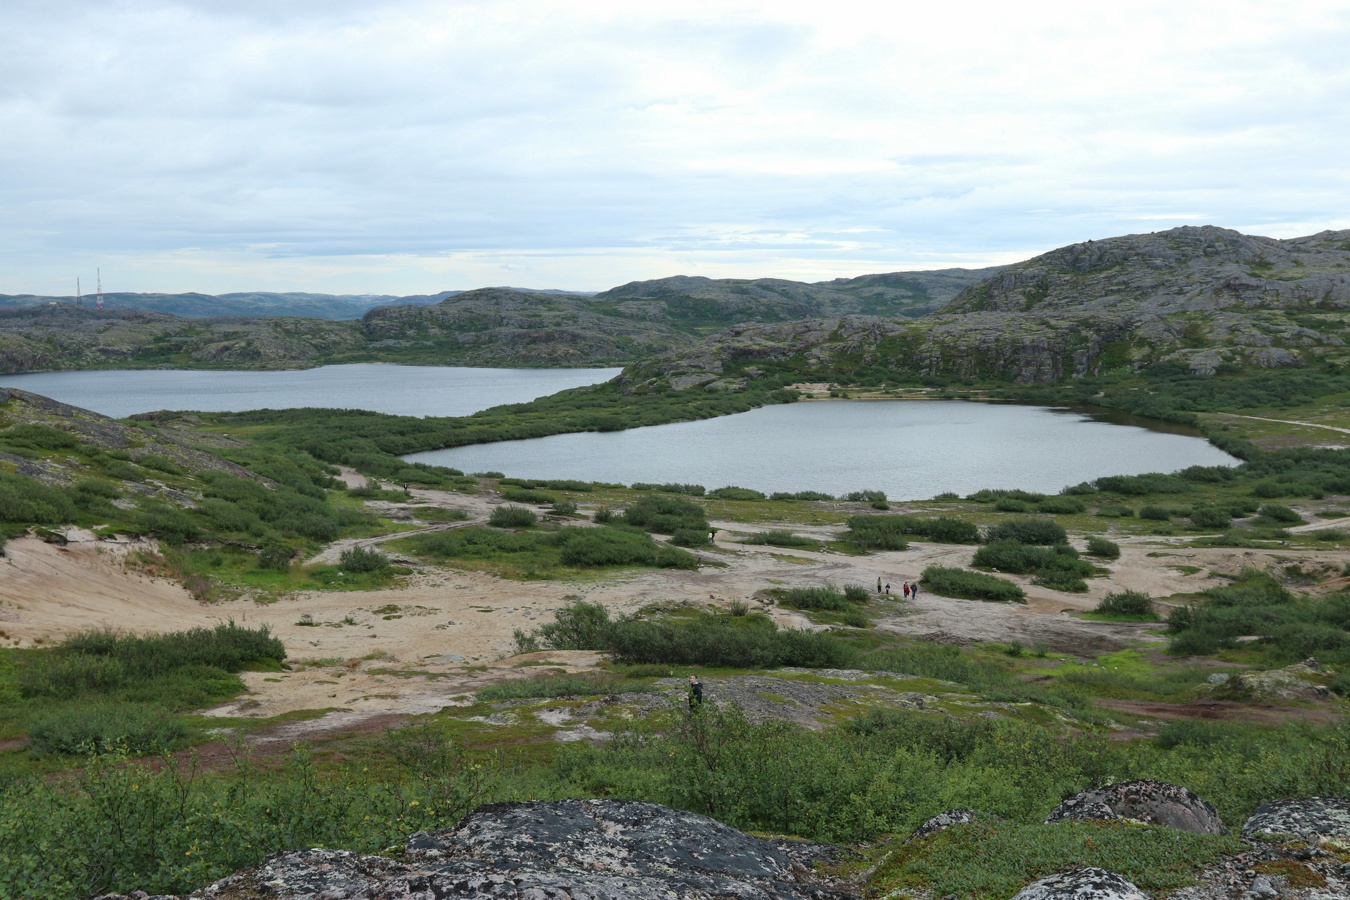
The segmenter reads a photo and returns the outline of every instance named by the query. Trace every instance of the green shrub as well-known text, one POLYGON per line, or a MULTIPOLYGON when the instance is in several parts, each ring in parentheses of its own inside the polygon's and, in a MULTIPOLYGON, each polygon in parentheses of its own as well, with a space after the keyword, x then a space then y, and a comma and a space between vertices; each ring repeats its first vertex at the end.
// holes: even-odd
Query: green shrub
POLYGON ((888 499, 884 491, 874 490, 864 490, 846 493, 839 499, 850 502, 884 502, 888 499))
POLYGON ((1210 529, 1227 529, 1231 523, 1231 517, 1226 510, 1215 507, 1196 507, 1191 512, 1190 519, 1195 528, 1210 529))
POLYGON ((1086 508, 1084 503, 1073 497, 1060 495, 1046 497, 1038 506, 1039 512, 1057 514, 1075 514, 1084 512, 1086 508))
POLYGON ((698 504, 673 497, 656 495, 646 495, 629 505, 623 516, 625 523, 647 531, 662 534, 673 534, 675 530, 682 528, 707 532, 710 530, 705 511, 698 504))
POLYGON ((1134 517, 1134 509, 1121 504, 1108 504, 1100 507, 1096 510, 1095 515, 1099 517, 1122 518, 1134 517))
MULTIPOLYGON (((623 528, 605 527, 601 528, 565 528, 551 539, 561 547, 561 560, 564 565, 583 567, 596 567, 640 565, 664 568, 697 569, 697 559, 684 551, 656 544, 647 534, 623 528)), ((704 531, 700 533, 705 541, 708 533, 704 531)))
POLYGON ((1028 511, 1029 507, 1027 503, 1015 498, 1005 497, 997 500, 994 505, 995 510, 1002 512, 1017 513, 1024 513, 1028 511))
POLYGON ((834 499, 833 495, 816 491, 811 491, 788 492, 775 492, 771 494, 770 499, 775 501, 790 500, 817 501, 829 501, 834 499))
POLYGON ((741 539, 741 543, 755 545, 764 545, 788 548, 819 549, 821 545, 819 541, 785 531, 774 531, 751 534, 741 539))
POLYGON ((957 568, 930 566, 923 571, 921 582, 925 588, 940 595, 959 598, 1011 602, 1025 602, 1025 592, 1020 586, 1001 578, 957 568))
POLYGON ((844 594, 829 588, 820 588, 795 588, 776 592, 781 605, 799 609, 842 611, 852 608, 852 604, 844 594))
POLYGON ((1121 551, 1119 545, 1102 537, 1094 536, 1089 536, 1087 540, 1087 548, 1086 552, 1090 555, 1106 559, 1119 559, 1121 551))
POLYGON ((75 504, 64 491, 44 485, 35 480, 0 470, 0 520, 28 524, 59 524, 73 521, 78 513, 75 504))
POLYGON ((342 551, 339 558, 339 565, 343 570, 353 573, 360 573, 377 572, 387 570, 390 565, 390 560, 385 554, 376 549, 359 546, 355 546, 342 551))
POLYGON ((594 512, 591 519, 598 524, 608 524, 613 521, 614 513, 609 507, 601 507, 594 512))
POLYGON ((1158 521, 1169 521, 1172 516, 1177 514, 1172 508, 1150 504, 1143 506, 1138 512, 1139 518, 1158 521))
POLYGON ((571 516, 576 514, 578 509, 577 503, 570 501, 554 501, 550 508, 551 513, 556 515, 571 516))
POLYGON ((289 547, 282 545, 268 545, 259 550, 257 558, 259 568, 267 570, 282 571, 288 571, 295 552, 289 547))
POLYGON ((520 507, 508 505, 494 508, 488 519, 490 525, 500 528, 522 528, 532 526, 538 521, 538 517, 533 511, 520 507))
MULTIPOLYGON (((814 668, 849 668, 855 661, 855 652, 844 643, 823 633, 780 630, 769 620, 761 620, 764 624, 754 628, 730 627, 723 621, 696 620, 692 623, 623 621, 614 624, 608 649, 616 660, 621 662, 752 668, 791 666, 814 668)), ((741 621, 749 621, 755 617, 744 617, 741 621)))
POLYGON ((101 701, 67 706, 39 718, 29 727, 29 737, 36 751, 49 753, 86 754, 121 752, 140 754, 167 751, 187 735, 186 725, 161 708, 154 705, 101 701))
POLYGON ((902 515, 881 516, 875 515, 858 515, 850 517, 847 523, 849 530, 843 534, 843 539, 852 542, 862 549, 903 550, 908 546, 904 535, 919 535, 936 542, 957 543, 976 543, 980 540, 978 528, 972 523, 950 517, 934 517, 930 518, 902 515))
POLYGON ((706 546, 711 543, 709 531, 684 528, 677 528, 671 536, 671 542, 677 546, 686 547, 697 547, 706 546))
POLYGON ((1150 596, 1143 592, 1132 590, 1125 590, 1107 594, 1095 609, 1096 612, 1112 615, 1146 618, 1152 619, 1156 618, 1156 609, 1150 596))
POLYGON ((1067 542, 1067 534, 1062 526, 1050 519, 1034 518, 1011 519, 995 524, 986 530, 985 541, 990 543, 1002 540, 1013 540, 1024 544, 1051 545, 1063 544, 1067 542))
POLYGON ((1098 478, 1095 483, 1098 491, 1135 496, 1172 493, 1185 493, 1191 491, 1194 487, 1185 479, 1177 476, 1158 473, 1148 473, 1139 475, 1111 476, 1098 478))
POLYGON ((766 499, 765 495, 760 491, 733 486, 727 486, 707 492, 707 497, 726 500, 762 500, 766 499))
POLYGON ((1270 521, 1288 524, 1299 524, 1305 520, 1294 510, 1281 504, 1268 503, 1260 506, 1257 511, 1260 516, 1270 521))
POLYGON ((870 601, 870 595, 867 589, 861 585, 851 584, 844 587, 843 592, 846 599, 850 602, 865 605, 870 601))
POLYGON ((667 483, 663 484, 641 483, 633 483, 630 488, 635 491, 649 491, 684 494, 694 496, 703 496, 705 492, 705 486, 694 484, 667 483))
POLYGON ((549 504, 555 502, 557 498, 549 494, 537 491, 512 487, 502 492, 503 498, 509 501, 520 503, 549 504))
POLYGON ((518 652, 530 652, 541 649, 560 650, 602 650, 608 648, 608 634, 612 624, 608 611, 603 605, 574 599, 572 603, 555 611, 555 621, 541 626, 528 635, 517 628, 515 635, 518 652))

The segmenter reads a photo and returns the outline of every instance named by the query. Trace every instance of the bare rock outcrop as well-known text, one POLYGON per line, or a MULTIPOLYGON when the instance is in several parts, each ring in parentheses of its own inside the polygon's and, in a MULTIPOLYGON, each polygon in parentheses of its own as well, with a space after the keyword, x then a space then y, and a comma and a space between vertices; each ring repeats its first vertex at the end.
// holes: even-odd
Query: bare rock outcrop
POLYGON ((1012 900, 1148 900, 1147 895, 1132 883, 1119 874, 1098 868, 1086 867, 1052 875, 1031 884, 1015 895, 1012 900))
POLYGON ((1350 798, 1327 798, 1313 797, 1271 801, 1260 806, 1242 827, 1241 834, 1245 839, 1259 839, 1265 837, 1293 836, 1313 844, 1330 844, 1350 853, 1350 798))
POLYGON ((1045 820, 1046 824, 1068 819, 1122 819, 1169 827, 1198 834, 1225 835, 1227 831, 1215 807, 1186 788, 1150 779, 1119 783, 1083 792, 1061 802, 1045 820))
POLYGON ((566 801, 490 804, 469 815, 453 830, 417 833, 408 838, 404 860, 332 850, 291 851, 271 856, 262 865, 228 877, 191 895, 194 900, 375 900, 453 898, 485 900, 703 900, 848 900, 855 895, 824 882, 811 871, 811 863, 832 858, 835 848, 803 842, 776 843, 754 838, 706 817, 639 801, 571 800, 566 801))

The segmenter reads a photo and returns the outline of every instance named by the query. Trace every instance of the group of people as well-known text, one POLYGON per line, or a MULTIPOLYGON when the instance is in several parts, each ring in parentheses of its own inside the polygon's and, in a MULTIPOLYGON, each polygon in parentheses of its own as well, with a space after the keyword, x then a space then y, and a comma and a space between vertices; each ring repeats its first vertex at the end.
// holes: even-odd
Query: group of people
MULTIPOLYGON (((919 586, 918 581, 912 584, 904 581, 902 590, 904 599, 917 598, 919 591, 919 586)), ((891 591, 891 583, 885 583, 883 588, 882 578, 878 577, 876 592, 880 594, 890 595, 891 591)))

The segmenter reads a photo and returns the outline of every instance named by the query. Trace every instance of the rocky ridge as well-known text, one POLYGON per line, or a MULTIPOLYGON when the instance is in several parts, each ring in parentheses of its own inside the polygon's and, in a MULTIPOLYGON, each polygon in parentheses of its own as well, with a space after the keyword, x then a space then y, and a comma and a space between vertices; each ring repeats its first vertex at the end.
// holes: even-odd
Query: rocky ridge
POLYGON ((766 370, 787 367, 809 380, 812 372, 886 370, 914 375, 994 376, 1031 384, 1167 363, 1177 371, 1209 376, 1227 367, 1270 368, 1349 362, 1346 327, 1350 319, 1350 230, 1282 241, 1206 226, 1076 244, 1001 270, 965 290, 941 310, 917 320, 848 315, 778 324, 740 324, 689 348, 648 361, 624 376, 630 388, 695 385, 727 390, 748 373, 747 364, 766 370))

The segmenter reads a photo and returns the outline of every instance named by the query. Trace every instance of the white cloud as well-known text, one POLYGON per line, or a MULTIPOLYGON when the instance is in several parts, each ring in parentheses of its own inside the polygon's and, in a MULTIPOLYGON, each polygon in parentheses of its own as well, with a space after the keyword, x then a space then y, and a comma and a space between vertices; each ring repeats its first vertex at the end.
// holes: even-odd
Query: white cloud
POLYGON ((1133 2, 1094 7, 1063 3, 902 5, 741 2, 231 2, 48 2, 0 6, 0 292, 58 292, 97 264, 126 274, 125 290, 305 289, 360 292, 412 292, 509 282, 596 289, 638 278, 684 273, 821 278, 906 267, 1003 262, 1077 240, 1196 221, 1286 232, 1297 223, 1312 232, 1345 222, 1350 189, 1342 152, 1350 133, 1350 14, 1341 3, 1133 2))

